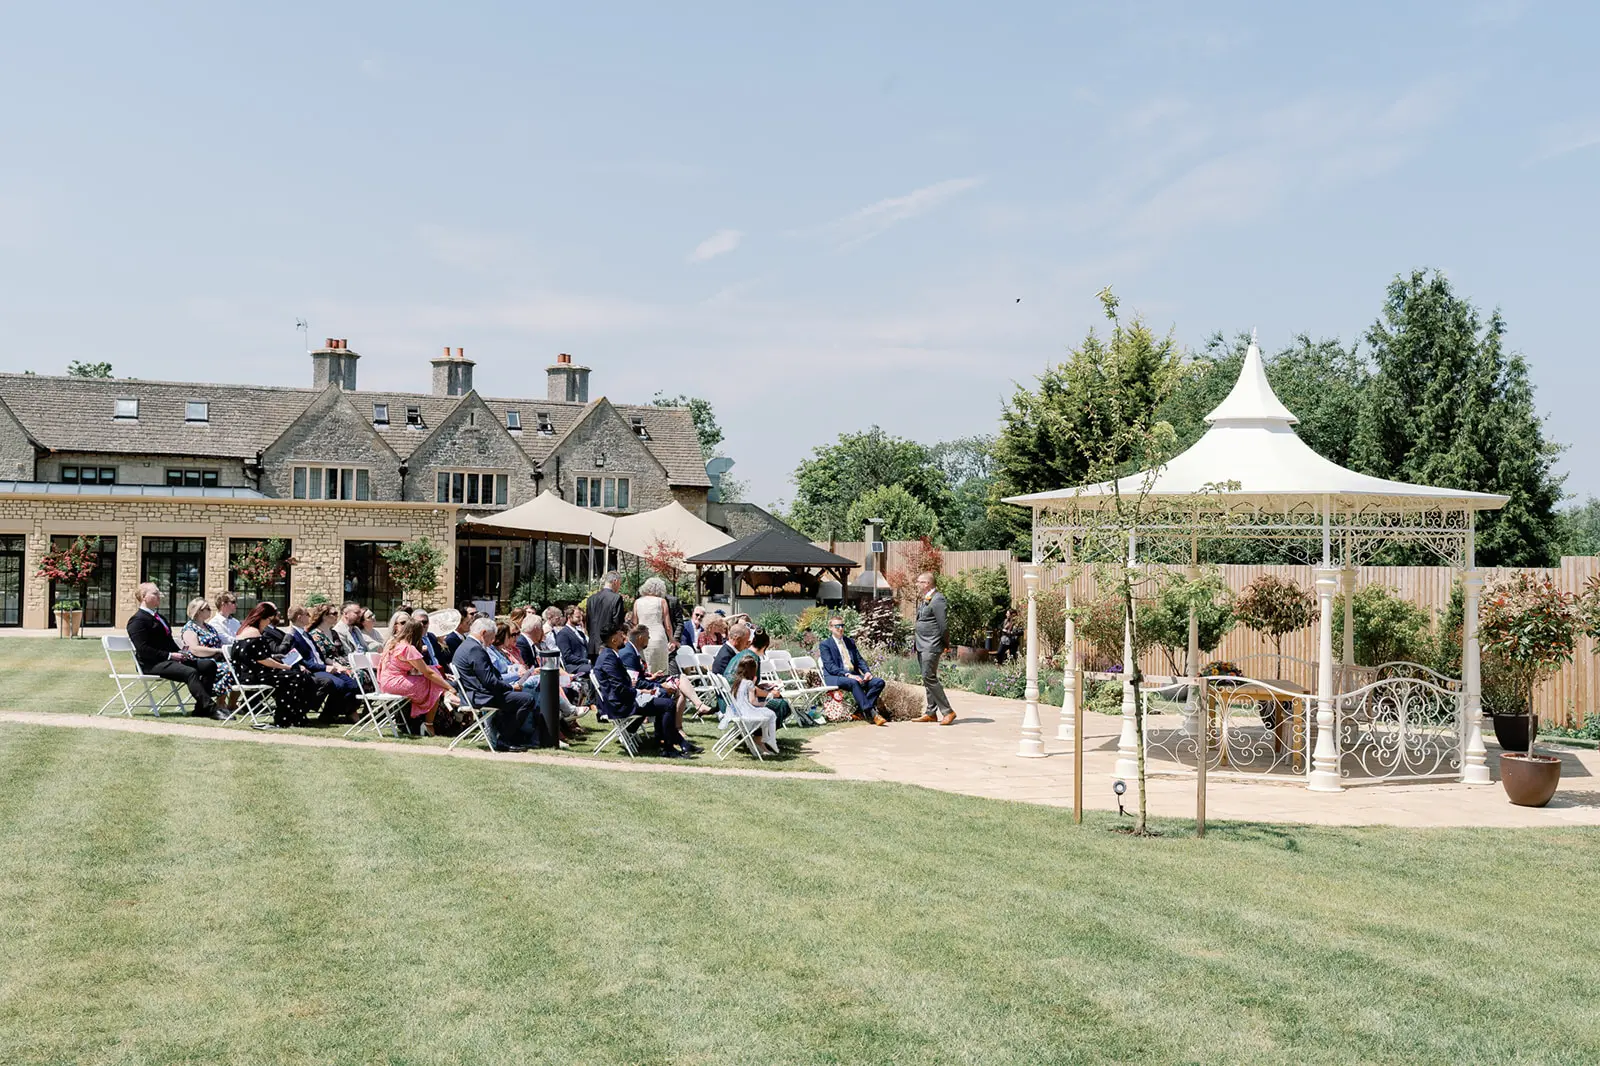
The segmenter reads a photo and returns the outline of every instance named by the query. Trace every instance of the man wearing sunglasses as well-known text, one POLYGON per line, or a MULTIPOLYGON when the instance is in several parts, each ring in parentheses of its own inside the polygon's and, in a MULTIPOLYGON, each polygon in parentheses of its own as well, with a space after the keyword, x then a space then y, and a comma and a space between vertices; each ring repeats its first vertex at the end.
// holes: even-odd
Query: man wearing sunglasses
POLYGON ((825 683, 849 691, 860 709, 861 717, 876 726, 887 726, 887 721, 877 710, 877 703, 887 683, 873 676, 861 656, 854 640, 846 635, 842 618, 835 617, 830 620, 830 637, 820 643, 821 673, 825 683))

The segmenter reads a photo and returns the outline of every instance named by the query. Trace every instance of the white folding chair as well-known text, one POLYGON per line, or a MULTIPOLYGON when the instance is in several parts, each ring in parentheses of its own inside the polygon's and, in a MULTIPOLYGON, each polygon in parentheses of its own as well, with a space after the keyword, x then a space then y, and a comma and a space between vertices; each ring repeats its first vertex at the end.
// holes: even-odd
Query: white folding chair
POLYGON ((158 718, 165 707, 176 707, 180 713, 187 713, 186 689, 176 681, 143 673, 134 654, 131 640, 125 635, 108 635, 101 638, 103 650, 108 664, 110 677, 116 685, 116 692, 96 713, 103 714, 120 702, 122 710, 113 713, 134 717, 134 703, 142 703, 158 718), (120 671, 113 655, 128 654, 132 667, 132 673, 120 671), (157 694, 163 685, 167 686, 167 694, 158 698, 157 694))
POLYGON ((495 751, 493 741, 487 729, 487 725, 498 709, 490 705, 480 708, 474 707, 459 677, 455 676, 452 681, 463 708, 473 719, 470 725, 452 741, 448 750, 454 750, 459 744, 480 735, 491 751, 495 751))
POLYGON ((688 646, 679 647, 676 659, 680 669, 680 684, 687 686, 685 692, 689 696, 688 705, 693 709, 695 721, 703 720, 707 712, 716 713, 716 692, 710 676, 709 657, 701 656, 688 646))
POLYGON ((719 759, 723 760, 742 743, 759 761, 764 761, 762 746, 755 737, 753 721, 739 715, 728 681, 720 675, 714 675, 713 680, 720 694, 726 701, 727 710, 723 715, 719 723, 722 732, 712 749, 719 759))
POLYGON ((591 752, 597 754, 613 742, 617 742, 629 757, 638 757, 638 739, 634 732, 643 722, 646 716, 637 713, 621 719, 602 718, 599 713, 604 703, 596 680, 592 672, 588 677, 595 699, 597 721, 610 723, 611 728, 591 752))
POLYGON ((797 712, 815 705, 825 696, 838 687, 826 684, 814 685, 810 684, 810 676, 814 672, 820 673, 816 660, 808 655, 789 659, 790 680, 795 687, 791 690, 786 687, 785 696, 790 700, 791 706, 797 712))
POLYGON ((272 723, 274 714, 274 690, 272 686, 264 683, 247 684, 243 682, 233 659, 234 644, 224 644, 222 650, 223 658, 235 680, 235 691, 239 693, 237 707, 228 714, 228 721, 241 716, 249 718, 252 727, 262 728, 272 723))
POLYGON ((400 715, 409 712, 409 697, 382 692, 378 685, 376 671, 369 654, 353 651, 349 656, 349 663, 358 686, 358 700, 363 708, 356 721, 344 734, 347 738, 370 728, 381 738, 385 728, 392 729, 397 740, 401 734, 400 715))

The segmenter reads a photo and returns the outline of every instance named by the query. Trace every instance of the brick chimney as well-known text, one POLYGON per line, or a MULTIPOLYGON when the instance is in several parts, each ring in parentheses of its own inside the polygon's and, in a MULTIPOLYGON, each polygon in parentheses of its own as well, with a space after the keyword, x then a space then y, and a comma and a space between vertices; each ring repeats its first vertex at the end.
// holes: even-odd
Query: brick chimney
POLYGON ((473 390, 473 373, 474 361, 465 358, 464 349, 457 347, 452 358, 451 348, 445 345, 442 355, 431 360, 432 370, 432 394, 436 396, 461 396, 473 390))
POLYGON ((563 353, 558 355, 555 363, 547 367, 547 400, 587 403, 589 398, 589 382, 590 368, 575 364, 570 354, 563 353))
POLYGON ((348 340, 341 338, 327 338, 324 347, 310 352, 313 363, 313 387, 319 389, 334 385, 345 391, 355 391, 357 387, 357 376, 356 365, 359 355, 348 348, 348 340))

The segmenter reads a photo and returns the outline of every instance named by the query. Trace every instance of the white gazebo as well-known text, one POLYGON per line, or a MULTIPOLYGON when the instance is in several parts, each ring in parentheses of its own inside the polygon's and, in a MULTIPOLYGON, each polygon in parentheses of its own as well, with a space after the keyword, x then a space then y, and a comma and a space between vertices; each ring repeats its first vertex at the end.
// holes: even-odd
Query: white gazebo
MULTIPOLYGON (((1037 590, 1040 564, 1050 555, 1071 564, 1077 540, 1116 528, 1109 515, 1117 494, 1144 498, 1137 530, 1128 539, 1129 561, 1137 562, 1141 546, 1187 547, 1189 567, 1196 566, 1199 540, 1255 538, 1318 544, 1315 589, 1320 612, 1314 693, 1301 697, 1316 710, 1301 732, 1311 757, 1304 760, 1306 785, 1314 791, 1339 791, 1348 772, 1342 765, 1341 738, 1357 736, 1357 707, 1368 723, 1383 719, 1390 728, 1381 743, 1402 747, 1415 741, 1405 733, 1407 696, 1393 686, 1428 689, 1450 700, 1456 749, 1447 764, 1467 784, 1490 782, 1481 730, 1481 699, 1477 618, 1482 579, 1474 560, 1475 513, 1504 506, 1505 496, 1385 480, 1348 470, 1313 452, 1294 432, 1295 416, 1276 398, 1253 337, 1237 382, 1225 400, 1207 416, 1208 430, 1193 446, 1160 467, 1108 482, 1012 497, 1006 501, 1032 509, 1033 559, 1024 576, 1028 591, 1027 700, 1019 756, 1036 757, 1044 754, 1038 712, 1037 590), (1357 566, 1382 545, 1396 541, 1421 546, 1460 572, 1464 595, 1462 679, 1377 679, 1364 686, 1354 686, 1352 604, 1357 566), (1343 669, 1336 684, 1332 635, 1334 595, 1342 588, 1345 608, 1343 669)), ((1131 683, 1125 681, 1117 778, 1133 777, 1137 755, 1131 683)), ((1066 686, 1060 739, 1070 739, 1074 706, 1074 627, 1069 615, 1065 632, 1066 686)), ((1200 672, 1196 628, 1191 620, 1188 676, 1200 672)), ((1131 660, 1131 639, 1125 635, 1124 663, 1131 660)), ((1194 729, 1193 701, 1185 730, 1194 729)), ((1272 697, 1270 682, 1254 682, 1272 697)))

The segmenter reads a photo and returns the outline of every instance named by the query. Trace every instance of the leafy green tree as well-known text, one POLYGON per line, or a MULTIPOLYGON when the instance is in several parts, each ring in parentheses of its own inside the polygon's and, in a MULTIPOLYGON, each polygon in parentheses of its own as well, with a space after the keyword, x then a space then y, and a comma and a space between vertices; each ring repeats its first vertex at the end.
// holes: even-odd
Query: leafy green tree
POLYGON ((988 515, 989 496, 996 477, 993 455, 994 436, 979 435, 936 444, 930 448, 930 458, 944 474, 949 486, 949 503, 939 517, 942 540, 949 549, 966 551, 1006 548, 1010 546, 1009 534, 995 528, 988 515))
POLYGON ((703 461, 708 461, 718 454, 717 448, 724 438, 724 434, 718 423, 711 404, 708 400, 681 394, 670 398, 658 391, 653 398, 654 406, 665 408, 688 408, 697 434, 703 461))
POLYGON ((112 377, 112 365, 109 361, 89 362, 74 360, 68 363, 67 372, 68 376, 91 378, 108 379, 112 377))
POLYGON ((402 590, 402 594, 413 601, 426 603, 438 589, 440 572, 445 562, 444 553, 425 536, 380 550, 388 566, 391 581, 402 590))
POLYGON ((851 504, 847 513, 846 527, 856 530, 861 530, 868 519, 879 517, 883 522, 878 535, 884 540, 910 540, 925 536, 934 538, 939 530, 939 521, 932 509, 914 497, 901 485, 887 485, 868 490, 851 504))
POLYGON ((1018 554, 1028 551, 1029 529, 1026 511, 999 502, 1003 497, 1085 484, 1092 470, 1103 470, 1104 476, 1125 475, 1140 467, 1148 441, 1143 433, 1128 434, 1119 420, 1125 412, 1138 412, 1141 426, 1151 428, 1177 386, 1183 368, 1180 353, 1172 336, 1160 338, 1138 320, 1126 326, 1117 325, 1112 336, 1104 339, 1092 331, 1067 360, 1041 373, 1034 389, 1019 386, 1002 412, 1001 427, 993 449, 996 476, 991 489, 988 513, 992 523, 1007 534, 1009 544, 1018 554))
POLYGON ((1317 619, 1317 603, 1312 594, 1291 581, 1267 573, 1258 577, 1248 584, 1234 603, 1234 614, 1238 621, 1248 628, 1264 635, 1273 641, 1276 655, 1282 656, 1282 640, 1285 635, 1305 628, 1317 619))
POLYGON ((1600 555, 1600 500, 1591 494, 1582 504, 1575 504, 1557 512, 1559 536, 1559 553, 1564 556, 1600 555))
POLYGON ((1234 626, 1233 595, 1218 572, 1204 572, 1193 578, 1183 575, 1174 575, 1152 601, 1141 604, 1138 614, 1139 626, 1152 644, 1161 647, 1173 674, 1185 673, 1190 611, 1193 606, 1198 624, 1199 650, 1203 653, 1213 652, 1234 626))
POLYGON ((944 473, 934 463, 927 446, 897 437, 875 426, 866 432, 841 434, 834 444, 815 447, 812 457, 801 462, 792 476, 797 492, 787 519, 795 528, 815 539, 856 539, 862 529, 849 523, 850 506, 866 491, 897 484, 938 515, 947 507, 948 490, 944 473))
POLYGON ((1382 477, 1508 495, 1506 508, 1478 516, 1477 563, 1492 566, 1540 566, 1554 561, 1559 550, 1556 506, 1562 497, 1562 478, 1552 471, 1561 447, 1546 440, 1523 356, 1504 350, 1505 323, 1497 311, 1484 323, 1471 303, 1457 296, 1441 273, 1419 270, 1390 282, 1381 318, 1366 333, 1375 369, 1364 396, 1353 452, 1354 468, 1382 477))
MULTIPOLYGON (((1357 663, 1374 666, 1389 662, 1403 661, 1427 664, 1433 653, 1429 613, 1382 585, 1367 585, 1357 590, 1352 597, 1354 650, 1357 663)), ((1344 620, 1343 596, 1335 598, 1333 610, 1333 641, 1336 649, 1342 648, 1344 620)))

